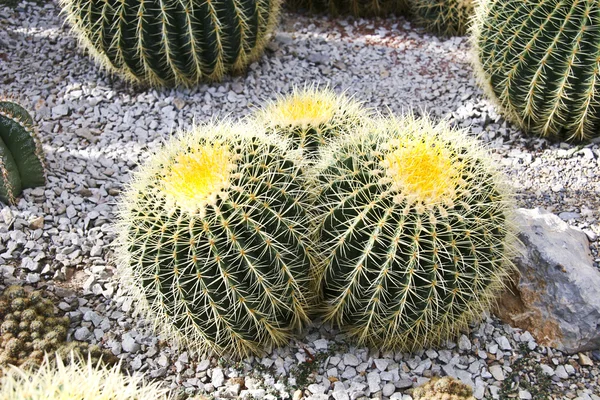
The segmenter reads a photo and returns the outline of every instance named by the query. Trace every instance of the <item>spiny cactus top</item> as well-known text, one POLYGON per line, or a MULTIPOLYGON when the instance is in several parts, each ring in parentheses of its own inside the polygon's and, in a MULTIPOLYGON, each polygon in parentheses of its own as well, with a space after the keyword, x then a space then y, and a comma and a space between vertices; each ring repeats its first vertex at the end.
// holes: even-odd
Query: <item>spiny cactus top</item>
POLYGON ((241 71, 261 56, 268 37, 276 22, 281 0, 172 0, 168 1, 152 0, 133 2, 117 0, 60 0, 68 19, 83 45, 97 62, 111 72, 116 72, 129 80, 152 85, 181 85, 190 86, 202 81, 220 80, 225 73, 241 71))
POLYGON ((0 381, 0 397, 4 400, 39 400, 92 399, 128 400, 165 400, 170 399, 169 390, 161 386, 160 382, 152 383, 145 383, 141 377, 132 377, 121 374, 119 364, 109 369, 88 359, 82 359, 70 354, 69 358, 63 359, 57 356, 56 359, 47 355, 38 370, 23 369, 15 367, 7 369, 4 377, 0 381))
POLYGON ((44 159, 41 144, 35 132, 32 118, 28 112, 18 104, 9 100, 0 100, 0 200, 6 203, 15 204, 17 196, 21 193, 22 189, 44 185, 45 179, 44 159))
POLYGON ((414 389, 412 396, 414 400, 475 400, 471 387, 451 377, 444 377, 442 378, 433 378, 426 383, 414 389))
POLYGON ((490 96, 499 104, 509 118, 516 122, 526 131, 535 134, 565 140, 584 140, 600 136, 600 100, 598 95, 600 74, 599 54, 600 42, 600 3, 596 0, 544 0, 540 1, 508 0, 479 0, 472 35, 473 46, 476 52, 474 59, 480 80, 490 96))
POLYGON ((132 290, 157 326, 192 350, 228 353, 233 357, 262 352, 263 346, 285 344, 293 329, 300 327, 307 319, 305 312, 309 299, 311 260, 308 251, 308 217, 305 210, 307 199, 297 158, 278 137, 265 135, 259 126, 223 124, 202 126, 170 142, 140 168, 122 202, 120 221, 121 266, 125 289, 132 290))
POLYGON ((468 25, 473 15, 474 9, 474 0, 410 0, 410 8, 415 17, 418 24, 435 33, 446 36, 463 35, 467 32, 468 25))
POLYGON ((488 307, 511 265, 507 258, 510 234, 508 221, 509 198, 484 152, 461 132, 452 130, 444 124, 435 125, 427 120, 416 120, 410 116, 400 120, 392 119, 379 121, 359 135, 350 135, 332 146, 314 170, 319 243, 322 268, 318 276, 324 290, 325 318, 345 327, 359 342, 387 349, 414 349, 440 342, 455 335, 488 307))
POLYGON ((313 159, 317 156, 318 148, 343 134, 351 132, 359 127, 368 117, 367 113, 358 102, 349 99, 344 95, 336 95, 331 89, 322 89, 312 86, 301 89, 295 88, 291 94, 282 97, 268 105, 264 109, 257 113, 256 119, 262 125, 268 127, 270 131, 291 139, 293 146, 302 149, 305 157, 313 159))

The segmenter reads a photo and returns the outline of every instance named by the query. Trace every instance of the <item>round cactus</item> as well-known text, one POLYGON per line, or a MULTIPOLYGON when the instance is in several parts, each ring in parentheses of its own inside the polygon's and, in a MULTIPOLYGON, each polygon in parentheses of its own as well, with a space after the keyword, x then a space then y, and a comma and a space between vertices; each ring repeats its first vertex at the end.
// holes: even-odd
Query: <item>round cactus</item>
POLYGON ((600 68, 598 62, 598 48, 600 44, 600 35, 597 28, 600 24, 600 5, 597 1, 557 0, 537 2, 514 0, 480 0, 473 25, 472 40, 475 51, 475 67, 480 81, 490 96, 511 120, 521 126, 526 132, 556 139, 578 141, 598 137, 600 130, 600 82, 600 68))
POLYGON ((45 178, 44 159, 41 144, 35 132, 32 118, 28 112, 17 103, 7 100, 0 100, 0 201, 15 205, 17 196, 21 193, 22 189, 40 186, 45 184, 45 178))
POLYGON ((202 81, 220 80, 225 73, 236 73, 243 70, 252 62, 260 57, 268 38, 274 27, 280 6, 280 0, 218 0, 214 1, 190 0, 164 1, 154 0, 129 3, 118 0, 60 0, 64 12, 83 45, 97 62, 108 70, 119 74, 128 80, 151 85, 179 85, 190 86, 202 81))
POLYGON ((468 26, 474 12, 474 5, 473 0, 411 0, 410 4, 412 13, 415 17, 417 23, 432 32, 446 36, 464 35, 467 31, 468 26))
POLYGON ((368 116, 359 103, 352 100, 343 95, 336 95, 331 89, 320 89, 313 86, 302 89, 295 88, 291 94, 282 97, 268 105, 256 115, 256 119, 260 125, 267 127, 269 131, 290 139, 294 148, 302 149, 305 157, 314 160, 318 154, 319 147, 327 144, 333 139, 355 130, 364 123, 368 116))
POLYGON ((348 136, 332 146, 315 168, 317 227, 322 264, 317 274, 319 285, 324 286, 325 318, 343 327, 361 343, 392 349, 410 350, 437 344, 464 329, 488 307, 512 266, 507 256, 512 236, 509 221, 510 197, 505 191, 498 175, 486 160, 490 157, 462 132, 453 130, 444 124, 435 125, 427 119, 418 120, 410 116, 400 120, 391 118, 377 122, 360 134, 348 136))
POLYGON ((121 267, 125 289, 129 289, 160 329, 192 350, 230 353, 233 357, 262 352, 263 346, 283 344, 287 341, 293 329, 301 327, 307 319, 305 312, 310 296, 311 260, 307 240, 309 220, 305 210, 308 195, 303 189, 300 164, 278 137, 265 135, 257 126, 224 124, 203 126, 172 141, 141 167, 123 200, 120 216, 121 267))
POLYGON ((471 387, 451 377, 445 377, 443 378, 433 378, 426 383, 414 389, 412 396, 414 400, 475 400, 471 387))
POLYGON ((83 399, 140 400, 167 400, 169 391, 158 383, 147 384, 139 377, 124 376, 120 372, 120 364, 109 369, 99 364, 95 364, 89 359, 85 362, 71 353, 70 358, 64 360, 57 356, 55 360, 46 356, 39 369, 33 370, 14 367, 4 370, 4 376, 0 381, 0 398, 7 400, 48 400, 83 399))

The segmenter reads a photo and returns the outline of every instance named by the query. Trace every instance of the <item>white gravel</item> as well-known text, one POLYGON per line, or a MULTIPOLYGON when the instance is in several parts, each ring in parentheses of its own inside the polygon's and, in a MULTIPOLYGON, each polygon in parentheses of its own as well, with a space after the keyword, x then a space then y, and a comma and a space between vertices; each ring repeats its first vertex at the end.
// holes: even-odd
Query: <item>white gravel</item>
MULTIPOLYGON (((371 106, 398 112, 409 109, 449 120, 485 140, 515 188, 519 207, 545 207, 588 234, 596 263, 600 264, 598 237, 600 233, 600 149, 599 142, 577 146, 526 136, 501 118, 475 83, 469 61, 469 48, 467 38, 439 39, 411 26, 404 18, 373 19, 332 19, 283 13, 280 27, 261 61, 250 66, 247 75, 189 89, 142 89, 105 75, 78 48, 55 4, 22 3, 14 9, 0 4, 0 84, 5 95, 16 96, 35 116, 48 160, 48 183, 44 188, 27 189, 16 207, 0 209, 0 287, 16 280, 52 290, 64 300, 58 306, 72 318, 71 337, 102 345, 124 359, 128 369, 159 379, 185 394, 209 392, 216 397, 344 399, 384 398, 409 399, 406 390, 436 375, 452 375, 474 386, 476 398, 498 398, 502 384, 513 372, 511 366, 521 357, 532 366, 515 372, 525 382, 536 364, 551 378, 552 398, 598 399, 600 352, 571 356, 537 345, 529 333, 517 331, 489 316, 454 343, 410 354, 380 352, 376 349, 356 348, 345 342, 344 336, 317 321, 302 337, 260 359, 250 358, 236 364, 214 359, 198 359, 155 338, 145 321, 131 315, 132 303, 119 296, 111 278, 115 269, 110 243, 114 238, 111 227, 118 195, 138 164, 176 130, 190 127, 193 123, 226 116, 241 118, 261 103, 306 82, 328 84, 337 91, 345 91, 371 106), (313 372, 304 380, 301 372, 313 372), (309 354, 318 360, 309 363, 309 354)), ((512 391, 521 398, 532 398, 526 386, 512 391)))

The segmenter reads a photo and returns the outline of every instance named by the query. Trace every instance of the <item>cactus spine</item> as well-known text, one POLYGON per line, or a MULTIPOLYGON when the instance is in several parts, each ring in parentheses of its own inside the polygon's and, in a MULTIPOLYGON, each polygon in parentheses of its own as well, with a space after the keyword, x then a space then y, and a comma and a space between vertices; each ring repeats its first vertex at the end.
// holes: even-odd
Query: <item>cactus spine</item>
POLYGON ((269 35, 275 25, 281 0, 217 0, 213 1, 191 0, 144 0, 134 3, 121 0, 60 0, 64 12, 83 45, 97 62, 111 72, 115 72, 132 81, 153 85, 179 85, 190 86, 202 81, 220 80, 225 73, 242 71, 261 56, 269 35))
POLYGON ((317 232, 322 263, 317 276, 324 289, 325 319, 344 327, 361 343, 388 349, 411 350, 438 343, 456 334, 487 309, 511 266, 507 256, 512 236, 507 219, 509 197, 504 191, 496 173, 486 161, 487 155, 461 132, 452 130, 444 124, 436 125, 427 120, 416 120, 410 117, 379 121, 360 135, 350 135, 332 146, 315 168, 317 232))
POLYGON ((584 140, 600 136, 600 99, 598 95, 600 74, 599 59, 600 37, 597 28, 600 24, 600 3, 592 0, 577 0, 561 1, 555 0, 533 1, 507 0, 479 0, 472 31, 472 40, 475 51, 475 66, 480 81, 487 91, 508 117, 529 133, 564 140, 584 140))
POLYGON ((344 134, 355 130, 369 117, 360 104, 348 98, 344 95, 336 95, 331 89, 322 89, 312 86, 301 89, 295 88, 291 94, 282 97, 267 106, 257 114, 256 119, 259 124, 267 127, 269 131, 290 139, 294 147, 302 149, 305 156, 312 161, 317 157, 320 146, 326 145, 332 140, 344 134))
POLYGON ((435 33, 446 36, 464 35, 467 31, 468 26, 474 11, 474 7, 473 0, 411 0, 411 10, 415 17, 418 24, 435 33))
POLYGON ((311 259, 308 252, 308 217, 305 211, 307 195, 302 186, 301 168, 293 152, 288 152, 279 137, 263 135, 261 128, 243 125, 220 124, 203 126, 171 142, 141 167, 123 201, 120 214, 121 269, 125 288, 139 299, 138 303, 156 323, 158 328, 193 351, 226 352, 235 357, 262 352, 264 346, 284 344, 294 329, 301 327, 307 319, 305 312, 309 302, 311 259))
POLYGON ((45 174, 42 148, 33 126, 33 119, 26 110, 17 103, 7 100, 0 100, 0 200, 6 203, 15 204, 17 196, 21 193, 22 189, 45 185, 45 174))

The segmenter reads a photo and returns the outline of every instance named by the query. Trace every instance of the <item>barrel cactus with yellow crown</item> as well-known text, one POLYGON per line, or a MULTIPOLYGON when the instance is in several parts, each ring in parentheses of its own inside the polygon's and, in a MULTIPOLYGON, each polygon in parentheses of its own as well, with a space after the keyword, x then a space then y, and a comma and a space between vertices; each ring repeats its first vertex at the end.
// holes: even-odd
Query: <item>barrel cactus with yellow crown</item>
POLYGON ((131 81, 153 85, 178 85, 191 86, 203 81, 220 80, 224 74, 240 72, 261 56, 269 36, 275 26, 280 6, 280 0, 217 0, 213 1, 191 0, 148 1, 130 2, 118 0, 59 0, 64 12, 80 41, 98 63, 109 71, 118 74, 131 81))
POLYGON ((598 50, 600 46, 600 3, 596 0, 556 0, 534 1, 512 0, 479 0, 472 30, 472 43, 475 50, 475 67, 480 81, 489 95, 510 119, 529 133, 554 139, 580 141, 599 137, 600 127, 600 54, 598 50))
POLYGON ((319 284, 323 287, 325 319, 345 328, 358 342, 386 349, 411 350, 439 343, 456 335, 490 306, 506 275, 513 268, 509 258, 513 236, 510 221, 510 197, 486 154, 474 140, 442 123, 437 125, 429 120, 408 116, 401 119, 390 118, 377 121, 362 133, 348 136, 331 146, 313 170, 314 184, 317 188, 315 202, 320 264, 317 275, 319 284))
POLYGON ((307 212, 307 194, 304 189, 301 164, 295 152, 288 150, 286 142, 275 136, 267 136, 256 126, 222 123, 201 126, 171 141, 141 166, 122 201, 118 226, 122 287, 138 299, 138 305, 162 332, 196 352, 212 351, 238 357, 261 353, 266 346, 285 344, 295 328, 300 328, 307 320, 306 310, 311 300, 311 260, 307 212))
POLYGON ((317 157, 319 148, 329 143, 342 135, 353 132, 366 122, 369 116, 359 103, 342 94, 338 95, 330 89, 310 86, 303 88, 295 88, 292 93, 281 97, 257 112, 255 118, 259 124, 266 127, 270 133, 274 133, 290 139, 294 148, 302 149, 304 156, 313 161, 317 157))

